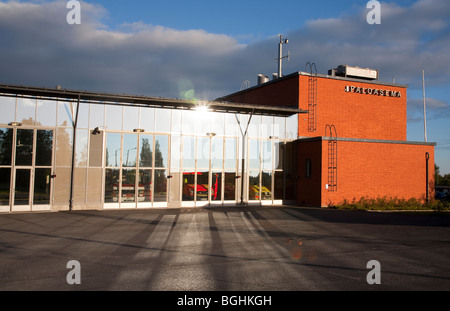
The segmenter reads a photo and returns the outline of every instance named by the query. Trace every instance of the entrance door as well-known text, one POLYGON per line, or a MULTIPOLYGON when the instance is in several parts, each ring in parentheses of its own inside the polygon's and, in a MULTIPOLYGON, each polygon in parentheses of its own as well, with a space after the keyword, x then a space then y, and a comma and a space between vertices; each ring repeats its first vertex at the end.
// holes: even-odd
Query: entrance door
POLYGON ((12 164, 12 169, 11 182, 12 188, 10 201, 11 211, 24 211, 49 210, 51 205, 51 197, 53 146, 53 130, 21 129, 16 129, 13 147, 14 153, 12 164))

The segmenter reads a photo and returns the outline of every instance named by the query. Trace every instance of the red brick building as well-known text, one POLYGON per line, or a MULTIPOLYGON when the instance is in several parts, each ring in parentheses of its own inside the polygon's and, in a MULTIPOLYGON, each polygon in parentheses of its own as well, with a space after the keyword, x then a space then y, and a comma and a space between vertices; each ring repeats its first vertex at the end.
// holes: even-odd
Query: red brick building
MULTIPOLYGON (((258 85, 218 99, 223 101, 273 106, 282 106, 295 107, 310 112, 298 116, 298 139, 288 147, 293 166, 288 169, 287 188, 296 191, 288 191, 297 204, 324 206, 338 204, 344 200, 358 200, 362 197, 371 198, 390 198, 407 199, 414 198, 425 201, 434 195, 434 143, 415 142, 407 141, 407 85, 380 82, 376 79, 357 74, 353 76, 342 74, 336 75, 334 70, 325 75, 298 72, 268 81, 259 81, 258 85)), ((372 73, 376 71, 354 67, 348 67, 372 73)))

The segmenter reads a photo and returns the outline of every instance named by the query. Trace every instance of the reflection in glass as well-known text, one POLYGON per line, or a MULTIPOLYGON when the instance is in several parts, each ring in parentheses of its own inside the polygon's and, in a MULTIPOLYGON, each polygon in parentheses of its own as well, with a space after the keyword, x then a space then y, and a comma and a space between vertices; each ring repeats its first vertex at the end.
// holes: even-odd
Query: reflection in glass
POLYGON ((76 166, 80 167, 84 167, 87 165, 88 159, 88 141, 89 131, 86 129, 77 129, 76 136, 76 147, 75 152, 76 152, 75 156, 76 166))
POLYGON ((137 135, 135 134, 124 134, 123 137, 123 147, 122 162, 122 166, 125 167, 135 167, 137 162, 137 135))
POLYGON ((122 179, 121 198, 121 202, 129 202, 127 203, 135 202, 135 192, 136 174, 136 170, 134 169, 123 169, 122 172, 122 179))
POLYGON ((222 169, 223 167, 223 138, 219 138, 213 137, 211 140, 211 158, 212 156, 211 163, 211 168, 214 169, 222 169))
MULTIPOLYGON (((110 105, 94 104, 90 104, 90 111, 89 128, 93 129, 97 127, 102 128, 104 128, 104 115, 105 107, 109 106, 110 105)), ((122 126, 121 118, 120 121, 114 126, 120 126, 118 129, 119 130, 121 129, 121 124, 122 126)), ((82 124, 79 124, 78 128, 79 127, 83 128, 82 124)))
POLYGON ((170 165, 171 163, 171 169, 180 169, 181 167, 181 136, 177 135, 172 135, 171 138, 171 156, 170 161, 171 159, 170 165))
POLYGON ((119 176, 120 172, 119 169, 106 169, 105 172, 105 203, 107 203, 118 202, 119 194, 119 176))
POLYGON ((261 153, 262 161, 262 169, 265 170, 272 170, 272 141, 268 140, 263 140, 262 143, 262 149, 261 153))
POLYGON ((155 167, 164 168, 166 168, 168 164, 168 145, 169 141, 168 139, 168 135, 156 135, 155 138, 155 167))
POLYGON ((33 130, 29 129, 17 129, 16 145, 16 149, 15 164, 20 165, 31 166, 32 164, 33 141, 33 130))
POLYGON ((155 128, 155 109, 153 108, 147 108, 141 107, 140 109, 140 113, 139 128, 141 129, 145 129, 146 132, 154 132, 155 128))
POLYGON ((53 130, 37 130, 36 145, 36 161, 35 166, 51 166, 52 164, 53 137, 53 130))
POLYGON ((266 171, 261 173, 261 199, 264 200, 271 200, 272 198, 271 191, 272 193, 272 172, 266 171))
POLYGON ((209 172, 207 171, 203 171, 201 172, 197 172, 197 179, 196 196, 196 200, 199 201, 208 201, 208 191, 209 187, 208 186, 209 172))
POLYGON ((278 137, 281 139, 287 138, 285 136, 286 129, 285 131, 285 120, 287 120, 283 117, 274 117, 274 121, 273 136, 278 137))
POLYGON ((182 191, 181 186, 181 181, 180 179, 182 175, 179 171, 170 171, 169 178, 169 185, 170 189, 169 198, 169 202, 179 202, 181 199, 181 195, 182 191))
POLYGON ((259 171, 250 171, 249 174, 249 200, 260 200, 260 196, 259 177, 259 171))
POLYGON ((286 119, 286 138, 289 139, 297 139, 298 133, 298 115, 296 114, 286 119))
POLYGON ((263 138, 267 139, 271 136, 274 136, 273 132, 274 126, 274 118, 270 116, 262 116, 260 132, 260 137, 263 138))
POLYGON ((225 131, 224 135, 229 136, 235 136, 240 135, 239 125, 237 122, 236 117, 234 114, 230 114, 226 113, 224 123, 225 121, 225 131))
POLYGON ((260 141, 258 140, 254 140, 250 139, 249 141, 248 139, 248 150, 249 160, 248 158, 249 165, 249 169, 260 169, 260 141))
POLYGON ((154 194, 155 192, 154 198, 154 202, 166 202, 167 200, 167 179, 166 170, 156 169, 155 172, 155 187, 154 194))
POLYGON ((14 129, 6 128, 0 128, 0 165, 11 165, 12 153, 13 130, 14 129))
MULTIPOLYGON (((105 108, 105 128, 111 130, 122 130, 122 108, 121 106, 111 105, 106 105, 105 108)), ((94 127, 94 128, 98 126, 98 125, 94 127)))
POLYGON ((44 205, 50 204, 50 194, 51 168, 36 168, 35 170, 34 183, 34 187, 33 204, 41 205, 46 204, 44 205))
POLYGON ((14 205, 29 205, 30 185, 30 176, 31 170, 29 169, 16 169, 15 183, 14 196, 14 205))
POLYGON ((16 97, 6 97, 0 96, 0 105, 2 108, 2 112, 0 115, 0 124, 7 124, 10 122, 15 121, 16 101, 16 97))
POLYGON ((34 98, 24 98, 18 97, 17 100, 17 114, 16 121, 20 122, 25 125, 33 125, 36 117, 36 99, 34 98))
MULTIPOLYGON (((132 131, 135 129, 139 128, 139 108, 137 107, 123 107, 123 115, 124 113, 123 120, 123 130, 126 131, 132 131)), ((145 126, 141 128, 145 129, 145 126)))
POLYGON ((56 101, 44 100, 39 100, 38 98, 37 103, 37 112, 36 123, 43 126, 47 126, 54 127, 56 124, 56 109, 57 103, 56 101))
POLYGON ((152 200, 152 194, 151 190, 152 184, 152 170, 150 169, 141 169, 139 170, 138 183, 139 183, 138 190, 138 202, 151 202, 152 200))
POLYGON ((236 173, 234 172, 225 172, 225 176, 224 193, 224 200, 235 200, 236 198, 236 173))
POLYGON ((119 133, 107 133, 106 144, 106 150, 105 154, 106 160, 106 167, 119 167, 121 159, 120 160, 121 154, 121 134, 119 133))
POLYGON ((211 200, 214 201, 218 201, 222 200, 222 173, 220 172, 214 172, 212 173, 211 190, 211 200))
POLYGON ((69 102, 62 101, 58 102, 58 113, 57 122, 58 126, 70 127, 73 126, 74 118, 73 119, 74 113, 74 106, 73 104, 72 106, 70 102, 69 102))
POLYGON ((144 135, 144 134, 139 136, 140 141, 139 152, 139 166, 142 167, 152 167, 153 155, 153 135, 144 135))
POLYGON ((274 145, 274 169, 283 169, 284 153, 283 154, 285 146, 283 142, 275 142, 274 145))
MULTIPOLYGON (((87 102, 80 102, 80 107, 78 113, 77 128, 83 128, 85 129, 89 128, 89 115, 90 117, 89 110, 89 103, 87 102)), ((100 129, 103 125, 103 119, 101 119, 101 124, 97 125, 91 128, 94 128, 98 126, 100 129)), ((96 112, 91 112, 91 118, 98 116, 94 113, 96 112)), ((75 101, 73 104, 76 108, 77 103, 75 101)), ((95 119, 91 119, 92 123, 94 123, 93 120, 95 119)), ((76 109, 75 112, 74 116, 76 116, 76 109)))
POLYGON ((194 169, 195 167, 195 137, 187 136, 183 136, 183 147, 182 145, 183 151, 183 168, 190 168, 194 169))
POLYGON ((197 168, 208 169, 209 169, 209 148, 210 138, 208 137, 198 137, 197 144, 197 168))
POLYGON ((183 186, 183 190, 182 188, 183 193, 182 197, 183 201, 194 201, 195 191, 195 172, 189 171, 184 171, 183 174, 182 178, 183 178, 182 184, 183 186))
POLYGON ((225 150, 224 154, 225 158, 225 169, 230 169, 234 170, 236 169, 237 161, 237 156, 236 143, 237 139, 233 138, 225 138, 225 150))
POLYGON ((156 118, 155 116, 156 122, 156 129, 154 129, 158 132, 170 132, 171 116, 171 111, 167 109, 160 109, 156 110, 156 118))
POLYGON ((0 205, 10 205, 9 199, 10 197, 10 184, 11 172, 11 168, 0 168, 0 205))

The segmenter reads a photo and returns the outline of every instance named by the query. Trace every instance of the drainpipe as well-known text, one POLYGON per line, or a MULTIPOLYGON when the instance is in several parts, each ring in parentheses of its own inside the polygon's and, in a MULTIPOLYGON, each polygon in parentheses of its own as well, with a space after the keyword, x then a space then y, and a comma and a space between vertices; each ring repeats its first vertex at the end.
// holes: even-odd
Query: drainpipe
POLYGON ((427 151, 425 155, 426 161, 426 202, 428 205, 429 201, 429 158, 430 156, 428 152, 427 151))
POLYGON ((75 157, 76 147, 75 149, 76 143, 76 131, 77 127, 78 117, 80 102, 80 95, 78 95, 77 103, 77 107, 76 111, 75 118, 73 125, 73 143, 72 154, 71 171, 70 192, 69 210, 72 211, 73 209, 73 205, 74 197, 73 199, 74 177, 75 157))

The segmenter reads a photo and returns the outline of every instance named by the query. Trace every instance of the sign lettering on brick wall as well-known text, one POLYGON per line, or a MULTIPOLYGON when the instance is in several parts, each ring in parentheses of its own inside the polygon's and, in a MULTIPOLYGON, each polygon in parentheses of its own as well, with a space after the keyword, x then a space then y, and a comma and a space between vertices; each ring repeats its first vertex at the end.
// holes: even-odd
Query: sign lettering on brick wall
POLYGON ((373 95, 380 96, 389 97, 402 98, 401 93, 400 91, 396 91, 384 89, 368 88, 352 86, 346 86, 345 88, 345 92, 361 94, 373 95))

